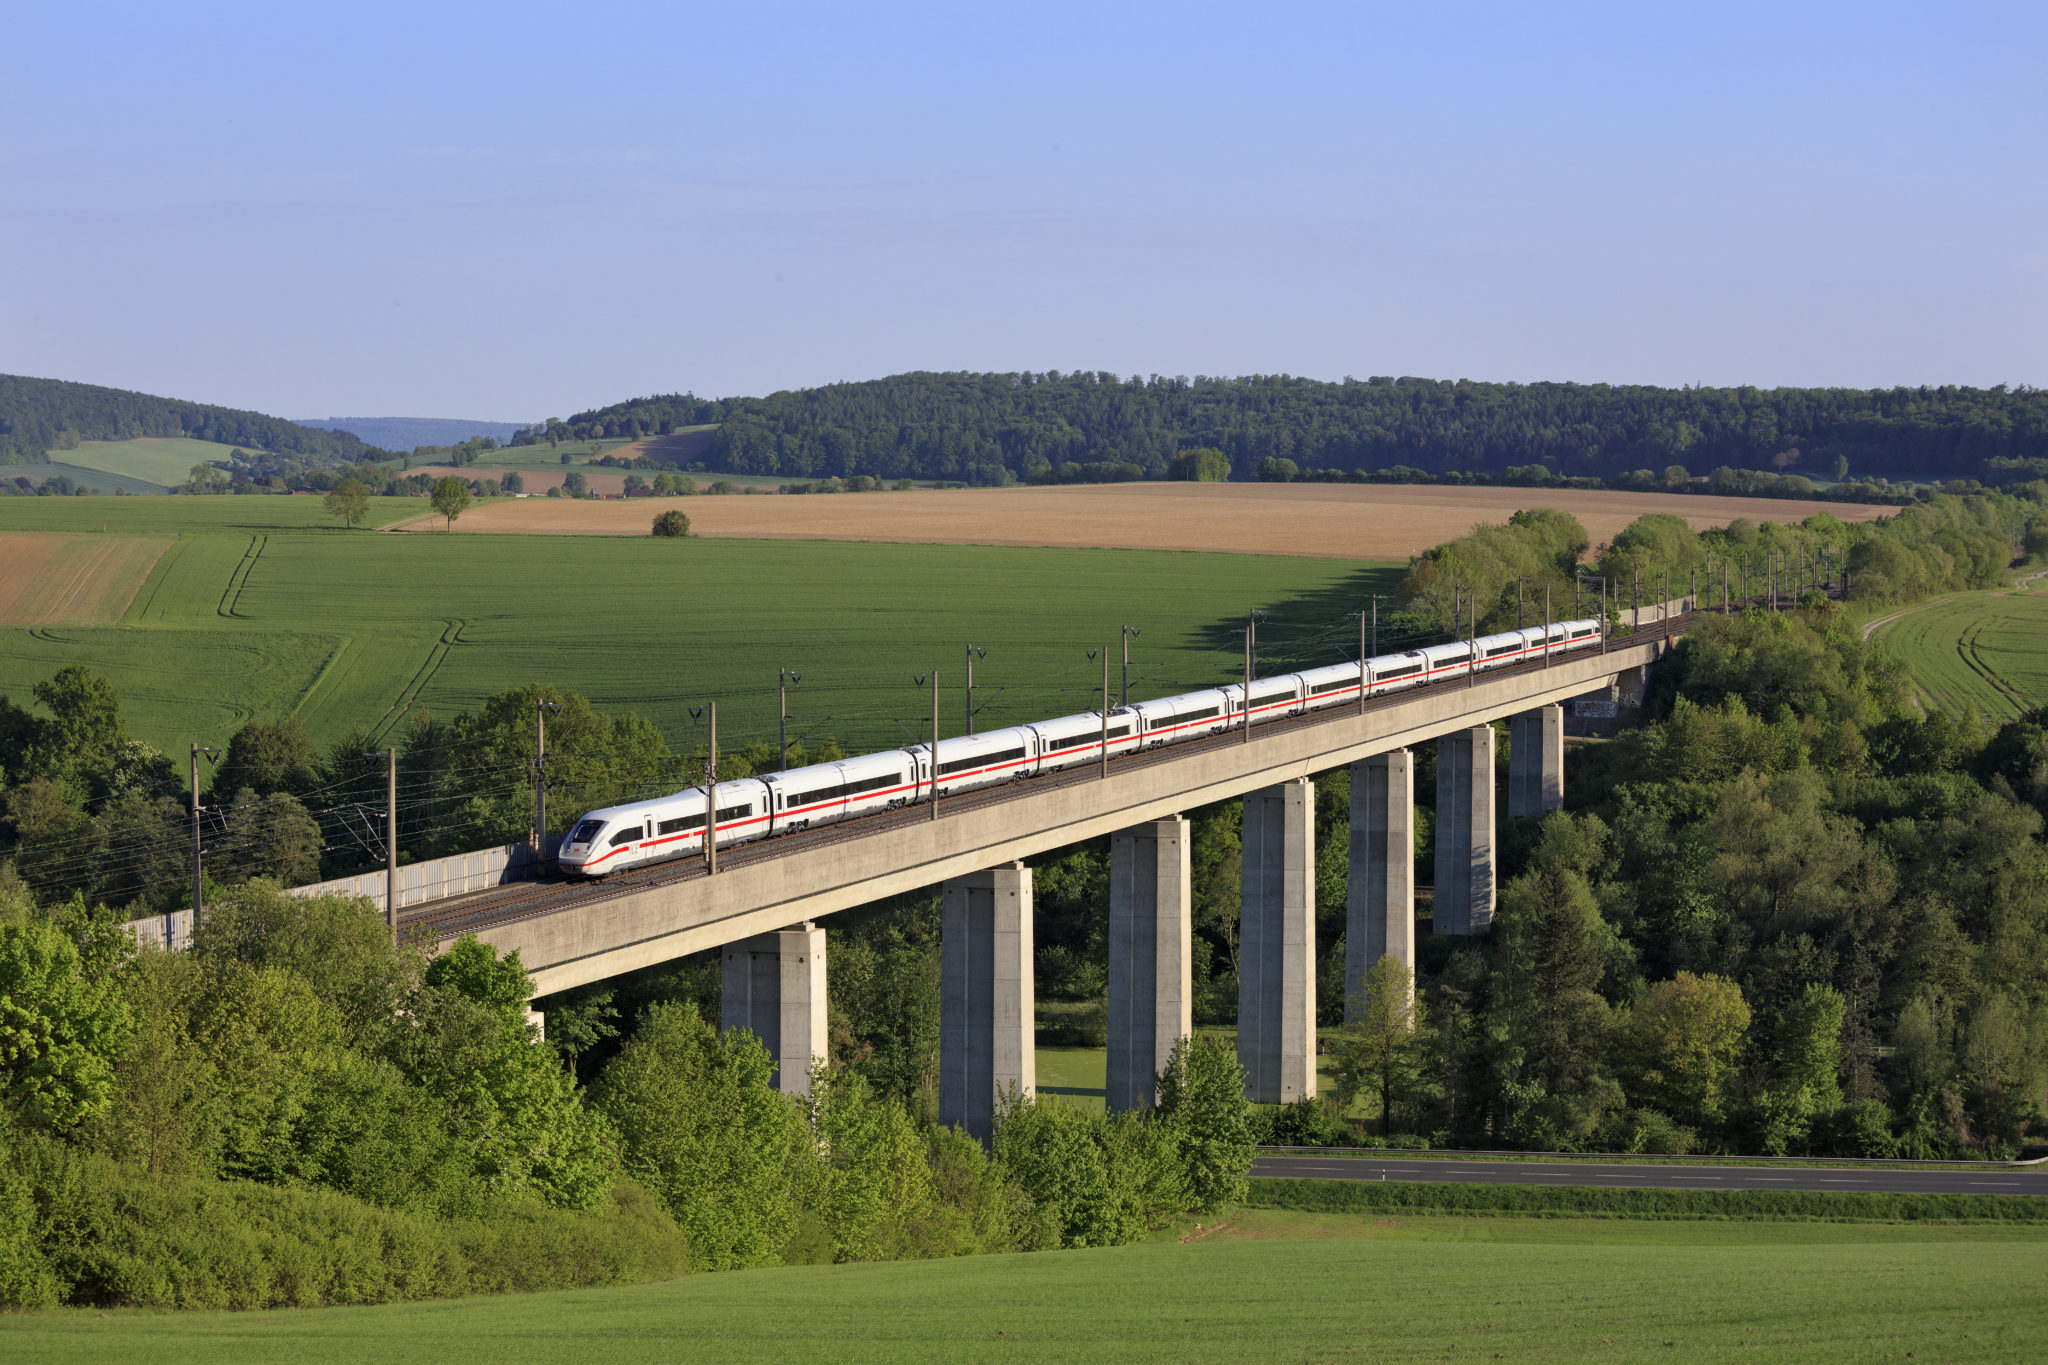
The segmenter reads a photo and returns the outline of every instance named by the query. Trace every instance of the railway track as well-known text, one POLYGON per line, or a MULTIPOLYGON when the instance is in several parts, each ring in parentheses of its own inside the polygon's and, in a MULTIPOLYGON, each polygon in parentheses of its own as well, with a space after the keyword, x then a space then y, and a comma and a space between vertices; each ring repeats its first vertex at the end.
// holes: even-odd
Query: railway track
MULTIPOLYGON (((700 854, 627 872, 593 882, 556 877, 501 886, 429 902, 401 913, 400 932, 444 941, 466 933, 590 905, 707 876, 700 854)), ((934 819, 929 805, 921 803, 823 827, 719 850, 719 866, 727 870, 809 852, 934 819)), ((939 820, 951 812, 979 810, 1029 795, 1100 779, 1098 766, 1088 765, 939 800, 939 820)), ((1110 759, 1114 771, 1135 771, 1189 755, 1247 743, 1241 728, 1110 759)), ((1258 724, 1254 737, 1285 734, 1358 714, 1356 706, 1342 706, 1258 724)), ((1607 648, 1683 634, 1692 617, 1690 613, 1628 635, 1609 637, 1607 648)), ((1422 693, 1473 685, 1468 680, 1448 681, 1367 699, 1367 713, 1402 705, 1422 693)), ((1540 659, 1487 673, 1487 679, 1537 675, 1547 670, 1540 659)))

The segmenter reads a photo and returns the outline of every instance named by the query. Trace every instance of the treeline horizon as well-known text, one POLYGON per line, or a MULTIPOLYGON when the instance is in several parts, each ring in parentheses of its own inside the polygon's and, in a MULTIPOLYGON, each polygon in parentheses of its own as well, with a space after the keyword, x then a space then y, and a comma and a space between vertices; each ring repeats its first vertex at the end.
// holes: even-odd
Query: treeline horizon
POLYGON ((385 454, 348 432, 321 430, 260 413, 69 381, 0 374, 0 465, 42 464, 49 452, 73 449, 86 440, 116 441, 143 438, 188 438, 276 454, 352 463, 385 454))
POLYGON ((1234 479, 1260 478, 1263 461, 1288 460, 1302 471, 1375 472, 1404 466, 1425 475, 1506 475, 1517 466, 1540 466, 1553 479, 1662 476, 1676 466, 1700 476, 1720 467, 1823 477, 1969 479, 1995 484, 2048 476, 2048 395, 2029 387, 1728 388, 1560 383, 1493 383, 1382 376, 1333 382, 1282 375, 1123 378, 1106 372, 921 372, 738 398, 706 399, 687 393, 644 397, 537 424, 510 438, 512 444, 659 436, 715 423, 705 463, 734 473, 811 478, 862 475, 957 480, 983 485, 1043 479, 1071 464, 1129 464, 1148 478, 1168 477, 1175 458, 1196 447, 1222 451, 1234 479))
MULTIPOLYGON (((1385 376, 1327 381, 1280 375, 1123 378, 1103 371, 921 372, 717 400, 684 393, 642 397, 519 428, 508 445, 657 437, 695 427, 716 426, 698 460, 725 472, 805 479, 857 477, 936 479, 979 485, 1074 481, 1083 467, 1118 468, 1118 477, 1174 478, 1174 462, 1193 449, 1219 450, 1233 480, 1269 479, 1283 461, 1307 479, 1394 476, 1397 481, 1480 479, 1537 484, 1595 478, 1613 486, 1665 485, 1726 470, 1755 477, 1722 483, 1792 478, 2012 482, 2048 477, 2048 397, 2034 387, 1903 386, 1886 389, 1713 387, 1457 381, 1385 376)), ((0 375, 0 464, 34 464, 81 441, 183 436, 246 448, 257 466, 357 464, 389 454, 353 436, 247 411, 59 380, 0 375)))

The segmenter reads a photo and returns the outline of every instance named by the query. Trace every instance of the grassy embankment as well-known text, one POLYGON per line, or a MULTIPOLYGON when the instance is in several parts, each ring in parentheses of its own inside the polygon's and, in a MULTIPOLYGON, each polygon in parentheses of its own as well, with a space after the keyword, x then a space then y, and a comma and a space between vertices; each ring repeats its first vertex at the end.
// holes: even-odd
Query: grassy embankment
POLYGON ((369 1308, 230 1314, 49 1313, 0 1323, 0 1349, 19 1362, 147 1358, 160 1364, 258 1354, 303 1360, 548 1361, 691 1359, 896 1361, 995 1356, 1024 1360, 1353 1359, 1667 1360, 2038 1359, 2048 1338, 2048 1265, 2040 1230, 1991 1226, 1602 1222, 1493 1218, 1381 1217, 1253 1209, 1206 1227, 1181 1226, 1152 1244, 1110 1250, 742 1272, 630 1287, 369 1308))
MULTIPOLYGON (((1326 624, 1373 591, 1390 591, 1400 570, 1346 561, 1225 554, 820 542, 574 537, 387 535, 339 530, 314 497, 0 500, 0 537, 9 531, 179 534, 116 624, 0 626, 0 693, 16 695, 73 662, 104 672, 121 692, 131 730, 166 750, 222 741, 245 719, 296 714, 323 744, 351 725, 378 726, 414 704, 447 716, 507 687, 538 680, 582 691, 601 707, 643 713, 680 747, 698 738, 687 707, 711 696, 721 701, 721 742, 774 737, 777 669, 798 668, 805 679, 791 694, 792 735, 834 736, 850 747, 890 747, 928 732, 931 703, 912 675, 940 669, 942 733, 962 727, 961 650, 970 641, 991 651, 976 667, 979 729, 1093 707, 1101 674, 1083 651, 1115 640, 1119 624, 1142 625, 1131 676, 1134 696, 1237 677, 1241 655, 1226 629, 1253 605, 1273 609, 1260 631, 1277 654, 1291 632, 1326 624)), ((371 518, 380 524, 422 510, 417 499, 375 499, 371 518)))
POLYGON ((1922 706, 1960 716, 1971 705, 1992 725, 2048 702, 2048 596, 2037 579, 2030 589, 1963 594, 1901 615, 1877 627, 1874 635, 1910 664, 1916 694, 1922 706))

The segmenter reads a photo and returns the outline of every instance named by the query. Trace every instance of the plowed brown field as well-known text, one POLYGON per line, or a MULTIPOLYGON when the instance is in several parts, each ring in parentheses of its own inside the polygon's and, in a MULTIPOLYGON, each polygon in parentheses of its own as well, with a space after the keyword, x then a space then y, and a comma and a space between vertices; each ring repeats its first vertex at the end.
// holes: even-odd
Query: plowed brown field
MULTIPOLYGON (((1236 485, 1144 484, 787 496, 741 495, 614 501, 529 499, 478 506, 456 522, 456 531, 588 535, 647 535, 654 514, 673 505, 687 512, 694 533, 703 536, 1220 551, 1400 561, 1482 524, 1504 522, 1516 509, 1550 505, 1579 517, 1597 545, 1648 511, 1676 513, 1698 530, 1744 518, 1793 522, 1823 510, 1849 521, 1870 520, 1895 509, 1870 505, 1662 494, 1393 485, 1236 485)), ((439 529, 438 517, 406 523, 415 532, 439 529)))
POLYGON ((163 538, 0 533, 0 625, 45 625, 59 622, 104 623, 117 622, 171 541, 163 538))

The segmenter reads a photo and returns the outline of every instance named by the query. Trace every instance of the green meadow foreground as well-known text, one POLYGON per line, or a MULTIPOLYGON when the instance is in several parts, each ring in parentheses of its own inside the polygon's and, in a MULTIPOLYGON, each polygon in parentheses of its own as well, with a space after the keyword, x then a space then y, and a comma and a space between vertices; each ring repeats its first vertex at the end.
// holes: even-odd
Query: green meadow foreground
POLYGON ((290 1359, 306 1361, 563 1362, 1014 1359, 1023 1360, 1722 1360, 2038 1360, 2048 1349, 2048 1244, 2040 1232, 1990 1227, 1365 1217, 1247 1210, 1207 1230, 1184 1225, 1151 1244, 1116 1249, 724 1273, 625 1288, 365 1308, 234 1314, 48 1313, 0 1321, 0 1352, 15 1361, 290 1359))
POLYGON ((2048 702, 2048 596, 2037 579, 2032 590, 1969 593, 1905 614, 1878 628, 1876 635, 1912 666, 1916 693, 1922 705, 1958 716, 1971 706, 1992 725, 2048 702))
MULTIPOLYGON (((314 498, 226 497, 162 499, 10 499, 0 506, 0 557, 23 558, 55 537, 163 538, 142 582, 70 585, 78 600, 126 606, 52 619, 48 591, 0 610, 0 693, 19 696, 66 665, 82 664, 111 679, 136 737, 172 752, 192 741, 219 745, 246 720, 297 716, 321 745, 355 725, 382 731, 417 706, 447 717, 507 688, 542 681, 581 692, 603 709, 638 711, 678 745, 701 733, 687 712, 706 699, 720 700, 723 743, 775 737, 778 669, 804 674, 791 698, 792 736, 835 737, 848 746, 889 747, 929 732, 931 703, 912 676, 940 670, 942 726, 956 734, 962 723, 962 649, 971 642, 989 650, 976 669, 980 729, 1093 709, 1102 673, 1085 651, 1114 642, 1123 623, 1144 629, 1133 649, 1133 695, 1155 695, 1239 677, 1243 653, 1228 631, 1254 605, 1273 612, 1261 626, 1263 667, 1272 668, 1305 627, 1325 625, 1396 582, 1396 568, 1285 556, 796 541, 388 534, 340 530, 314 498)), ((92 573, 117 575, 111 547, 68 545, 92 573)), ((415 499, 373 499, 371 520, 382 523, 423 510, 415 499)), ((1317 663, 1339 659, 1350 628, 1308 647, 1317 663)))

